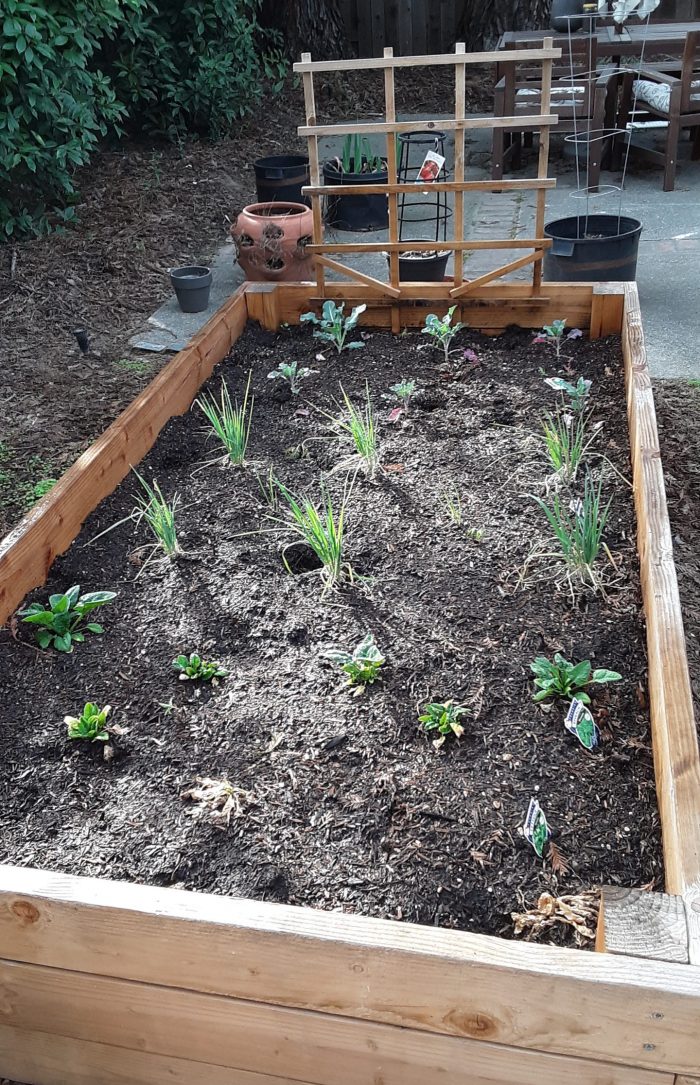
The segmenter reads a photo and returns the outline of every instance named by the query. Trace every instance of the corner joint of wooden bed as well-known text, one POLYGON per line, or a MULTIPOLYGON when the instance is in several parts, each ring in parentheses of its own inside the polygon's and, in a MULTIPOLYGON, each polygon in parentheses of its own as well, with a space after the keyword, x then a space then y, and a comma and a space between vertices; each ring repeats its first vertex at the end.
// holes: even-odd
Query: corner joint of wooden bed
POLYGON ((600 910, 596 942, 596 951, 673 963, 700 966, 700 882, 680 895, 608 886, 602 887, 600 910))

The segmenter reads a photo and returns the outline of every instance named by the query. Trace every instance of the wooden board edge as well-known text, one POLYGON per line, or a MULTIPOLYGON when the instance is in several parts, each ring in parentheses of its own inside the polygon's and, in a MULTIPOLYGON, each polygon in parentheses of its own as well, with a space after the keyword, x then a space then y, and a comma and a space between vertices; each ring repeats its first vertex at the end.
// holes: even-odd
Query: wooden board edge
POLYGON ((68 469, 46 495, 0 543, 0 626, 5 623, 28 593, 44 583, 54 559, 67 550, 79 533, 86 518, 153 446, 162 428, 170 418, 187 410, 201 385, 225 356, 244 327, 247 316, 247 287, 245 283, 209 320, 184 349, 173 357, 115 420, 68 469))
POLYGON ((648 367, 636 283, 625 284, 625 306, 622 344, 627 388, 629 431, 631 444, 641 580, 647 626, 648 677, 653 750, 657 792, 662 832, 667 892, 681 895, 700 882, 700 756, 689 675, 682 609, 673 554, 672 534, 668 512, 651 380, 648 367))

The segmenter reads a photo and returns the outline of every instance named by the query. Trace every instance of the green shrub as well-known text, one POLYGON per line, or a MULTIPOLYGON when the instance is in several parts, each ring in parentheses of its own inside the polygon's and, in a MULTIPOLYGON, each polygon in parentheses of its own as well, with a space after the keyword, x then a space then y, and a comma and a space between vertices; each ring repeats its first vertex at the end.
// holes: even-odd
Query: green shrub
POLYGON ((262 0, 146 0, 123 28, 111 69, 118 95, 126 104, 131 118, 145 131, 177 139, 193 132, 217 137, 248 112, 261 94, 265 76, 281 79, 285 67, 279 50, 274 47, 275 38, 262 31, 257 19, 262 0))
POLYGON ((0 6, 0 188, 0 231, 9 236, 30 232, 38 233, 72 220, 75 212, 70 202, 75 193, 74 170, 86 164, 99 139, 118 126, 126 111, 118 101, 108 76, 97 65, 94 57, 104 40, 109 37, 142 6, 144 0, 14 0, 4 0, 0 6))

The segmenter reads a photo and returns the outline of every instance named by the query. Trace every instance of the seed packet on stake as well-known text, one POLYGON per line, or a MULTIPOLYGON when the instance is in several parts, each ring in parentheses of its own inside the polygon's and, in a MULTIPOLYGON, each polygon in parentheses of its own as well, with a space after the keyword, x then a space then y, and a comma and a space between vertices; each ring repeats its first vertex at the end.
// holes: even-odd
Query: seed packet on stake
POLYGON ((591 712, 578 698, 573 698, 564 721, 565 728, 577 738, 584 748, 591 750, 597 746, 599 741, 598 729, 591 712))
POLYGON ((443 167, 445 162, 445 158, 433 151, 428 151, 418 174, 417 182, 433 182, 437 180, 443 167))
POLYGON ((545 846, 550 838, 551 834, 546 818, 537 799, 531 797, 523 829, 524 835, 539 857, 543 857, 545 846))

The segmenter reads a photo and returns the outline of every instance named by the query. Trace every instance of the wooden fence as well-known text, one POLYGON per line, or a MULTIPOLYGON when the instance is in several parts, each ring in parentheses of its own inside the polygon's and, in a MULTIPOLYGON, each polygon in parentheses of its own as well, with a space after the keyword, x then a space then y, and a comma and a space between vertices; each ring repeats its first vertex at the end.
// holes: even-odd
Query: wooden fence
MULTIPOLYGON (((542 7, 541 0, 534 4, 524 4, 517 0, 489 0, 481 14, 473 0, 339 0, 350 50, 360 57, 380 56, 385 47, 392 47, 397 55, 420 55, 453 51, 456 39, 464 39, 469 49, 492 46, 500 30, 525 29, 529 26, 545 26, 545 20, 539 17, 542 7)), ((700 0, 663 0, 652 17, 655 21, 676 21, 700 19, 700 0)))

